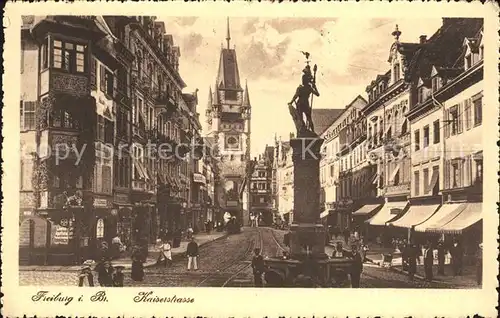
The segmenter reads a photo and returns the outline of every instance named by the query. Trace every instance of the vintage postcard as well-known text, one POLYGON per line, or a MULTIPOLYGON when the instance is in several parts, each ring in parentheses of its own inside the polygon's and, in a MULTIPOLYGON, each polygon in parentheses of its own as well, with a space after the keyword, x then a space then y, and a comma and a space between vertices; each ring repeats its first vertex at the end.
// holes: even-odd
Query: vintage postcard
POLYGON ((410 316, 421 317, 496 316, 498 197, 498 6, 489 3, 398 3, 213 3, 148 3, 8 4, 5 13, 3 140, 2 212, 3 234, 2 256, 4 311, 7 316, 228 316, 410 316))

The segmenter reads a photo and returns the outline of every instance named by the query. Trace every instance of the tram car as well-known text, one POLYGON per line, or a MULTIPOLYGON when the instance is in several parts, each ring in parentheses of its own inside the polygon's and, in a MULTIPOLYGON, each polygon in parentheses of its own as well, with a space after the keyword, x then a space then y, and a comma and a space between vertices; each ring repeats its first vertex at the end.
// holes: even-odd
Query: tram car
POLYGON ((229 234, 236 234, 241 232, 241 228, 239 223, 236 218, 237 217, 232 217, 226 224, 226 230, 228 233, 229 234))

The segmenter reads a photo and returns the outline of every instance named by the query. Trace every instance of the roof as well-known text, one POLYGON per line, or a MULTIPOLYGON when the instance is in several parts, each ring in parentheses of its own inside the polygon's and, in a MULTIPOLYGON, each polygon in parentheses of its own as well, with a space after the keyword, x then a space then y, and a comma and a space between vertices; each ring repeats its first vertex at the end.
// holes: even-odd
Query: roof
POLYGON ((456 63, 463 52, 463 44, 464 38, 475 37, 481 29, 483 24, 483 19, 479 18, 443 18, 443 24, 425 44, 419 48, 411 60, 409 67, 409 74, 413 79, 426 78, 430 76, 433 66, 437 66, 445 68, 457 67, 456 63))
POLYGON ((240 80, 238 67, 236 53, 234 49, 223 48, 221 51, 219 66, 219 69, 217 77, 217 87, 224 89, 230 89, 241 90, 240 80))
POLYGON ((272 146, 266 146, 264 153, 264 156, 268 159, 272 161, 274 156, 274 147, 272 146))
POLYGON ((316 134, 321 135, 334 121, 337 118, 343 113, 345 109, 312 109, 312 119, 314 126, 316 134))

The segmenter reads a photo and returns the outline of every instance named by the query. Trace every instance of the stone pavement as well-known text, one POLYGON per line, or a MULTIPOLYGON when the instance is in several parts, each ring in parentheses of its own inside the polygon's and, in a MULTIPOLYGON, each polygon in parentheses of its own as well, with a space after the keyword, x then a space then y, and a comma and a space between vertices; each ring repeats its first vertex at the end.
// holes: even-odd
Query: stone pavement
MULTIPOLYGON (((55 266, 49 265, 45 266, 37 265, 30 265, 26 266, 19 266, 19 271, 39 271, 62 272, 70 272, 79 271, 81 266, 80 265, 68 266, 55 266)), ((227 236, 227 232, 213 232, 209 234, 203 233, 194 235, 195 239, 199 246, 227 236)), ((149 250, 148 257, 143 267, 150 267, 155 265, 159 255, 159 248, 155 245, 150 245, 148 249, 149 250)), ((178 248, 172 248, 172 255, 173 259, 184 256, 187 249, 188 240, 182 240, 178 248)), ((125 271, 131 269, 132 262, 130 256, 125 258, 120 258, 112 261, 113 266, 121 265, 125 267, 125 271)))

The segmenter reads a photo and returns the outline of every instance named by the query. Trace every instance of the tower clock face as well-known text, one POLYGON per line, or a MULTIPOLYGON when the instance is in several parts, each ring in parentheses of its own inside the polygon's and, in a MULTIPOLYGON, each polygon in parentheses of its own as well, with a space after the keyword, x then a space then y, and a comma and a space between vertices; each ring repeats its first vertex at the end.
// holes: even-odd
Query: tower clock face
POLYGON ((230 136, 226 136, 225 143, 226 144, 225 147, 227 149, 239 149, 240 143, 239 136, 235 135, 228 135, 230 136))

